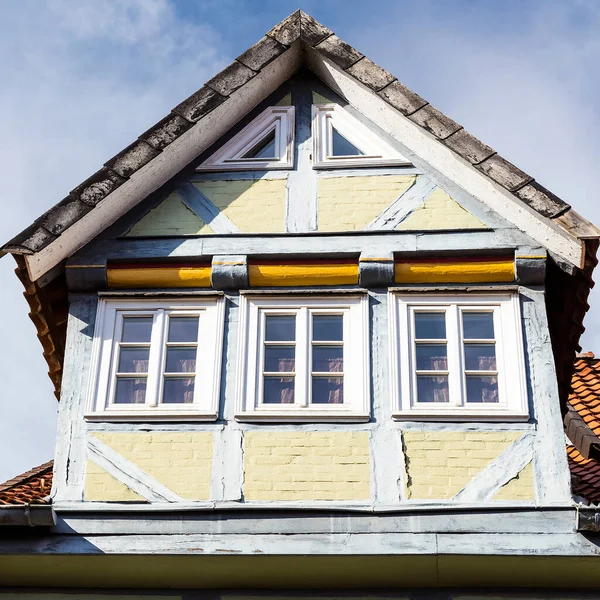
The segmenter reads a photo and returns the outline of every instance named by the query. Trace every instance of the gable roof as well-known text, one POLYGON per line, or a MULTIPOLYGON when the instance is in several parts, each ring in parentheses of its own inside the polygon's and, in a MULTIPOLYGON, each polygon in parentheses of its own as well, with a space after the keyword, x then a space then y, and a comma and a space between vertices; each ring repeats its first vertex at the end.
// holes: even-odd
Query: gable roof
POLYGON ((569 256, 574 266, 584 268, 585 252, 580 240, 599 238, 600 232, 567 204, 427 102, 402 84, 392 75, 342 40, 330 30, 299 9, 279 23, 255 44, 121 152, 106 162, 102 168, 70 192, 68 196, 37 219, 33 224, 0 248, 0 252, 24 255, 30 277, 35 281, 94 237, 167 180, 219 137, 246 112, 282 83, 306 60, 307 51, 332 65, 426 132, 512 196, 525 210, 521 216, 533 213, 545 219, 545 223, 575 242, 569 256))
POLYGON ((30 504, 46 504, 50 502, 49 497, 52 485, 53 471, 53 460, 32 469, 7 481, 0 485, 0 506, 4 505, 8 506, 30 504))

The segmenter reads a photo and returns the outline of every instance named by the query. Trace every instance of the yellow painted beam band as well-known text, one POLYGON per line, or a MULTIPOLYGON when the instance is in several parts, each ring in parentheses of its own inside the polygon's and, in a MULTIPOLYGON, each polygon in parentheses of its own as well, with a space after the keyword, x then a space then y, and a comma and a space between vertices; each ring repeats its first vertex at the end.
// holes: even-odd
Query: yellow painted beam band
POLYGON ((515 277, 514 263, 511 259, 506 261, 486 261, 478 262, 474 261, 462 262, 411 262, 395 263, 395 283, 472 283, 495 282, 513 282, 515 277))
POLYGON ((357 264, 296 264, 292 265, 249 265, 249 281, 251 287, 277 287, 323 285, 347 285, 358 284, 358 276, 359 268, 357 264))
POLYGON ((109 288, 184 288, 211 287, 211 266, 204 267, 151 268, 127 269, 106 269, 109 288))

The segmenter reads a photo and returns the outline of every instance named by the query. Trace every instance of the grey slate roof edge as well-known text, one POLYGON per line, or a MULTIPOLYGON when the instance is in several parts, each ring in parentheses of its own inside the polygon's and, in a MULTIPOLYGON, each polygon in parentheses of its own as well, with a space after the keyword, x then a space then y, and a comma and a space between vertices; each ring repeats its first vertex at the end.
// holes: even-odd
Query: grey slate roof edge
MULTIPOLYGON (((33 254, 47 246, 141 168, 152 161, 161 151, 245 84, 270 62, 282 54, 298 39, 320 53, 479 170, 544 217, 554 219, 572 210, 569 205, 540 185, 531 177, 512 164, 398 81, 395 77, 339 38, 330 30, 301 10, 297 10, 270 30, 267 34, 161 120, 144 133, 133 143, 106 162, 105 166, 72 191, 65 199, 47 211, 30 226, 0 248, 0 253, 33 254)), ((574 221, 578 215, 573 211, 574 221)))

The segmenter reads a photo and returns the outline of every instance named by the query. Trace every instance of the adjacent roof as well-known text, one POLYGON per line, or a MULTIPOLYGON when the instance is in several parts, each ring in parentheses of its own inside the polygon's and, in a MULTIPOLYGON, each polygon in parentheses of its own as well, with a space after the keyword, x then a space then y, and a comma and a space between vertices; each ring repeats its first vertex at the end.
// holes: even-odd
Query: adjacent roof
MULTIPOLYGON (((579 239, 598 238, 599 231, 570 208, 568 204, 534 181, 533 177, 522 171, 397 80, 394 76, 373 62, 303 11, 298 10, 278 24, 254 45, 125 149, 105 163, 101 169, 74 189, 62 200, 0 249, 1 253, 33 255, 50 246, 88 214, 97 211, 106 199, 143 167, 157 161, 167 147, 204 119, 217 107, 230 101, 232 94, 245 86, 274 60, 284 54, 297 42, 313 50, 355 79, 471 164, 480 172, 513 194, 517 199, 579 239)), ((111 218, 103 213, 102 223, 107 227, 111 218)), ((71 242, 62 244, 65 253, 71 242)), ((80 247, 90 240, 85 239, 78 242, 80 247)), ((54 257, 55 265, 61 258, 54 257)))
POLYGON ((53 473, 53 460, 13 478, 0 485, 0 506, 5 505, 46 504, 50 503, 49 496, 51 490, 53 473))

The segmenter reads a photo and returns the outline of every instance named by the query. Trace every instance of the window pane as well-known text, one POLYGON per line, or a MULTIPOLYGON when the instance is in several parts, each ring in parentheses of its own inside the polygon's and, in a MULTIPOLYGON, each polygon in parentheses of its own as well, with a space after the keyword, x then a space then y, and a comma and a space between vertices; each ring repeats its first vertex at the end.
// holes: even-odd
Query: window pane
POLYGON ((138 348, 132 347, 120 347, 119 352, 118 372, 123 373, 147 373, 148 369, 149 355, 149 348, 147 347, 138 348))
POLYGON ((447 349, 446 344, 416 344, 416 366, 417 370, 448 370, 447 355, 447 349))
POLYGON ((343 372, 343 346, 313 346, 312 350, 313 354, 312 359, 312 372, 343 372))
POLYGON ((276 377, 264 377, 263 402, 265 404, 294 404, 294 377, 284 377, 280 378, 276 377))
POLYGON ((241 157, 244 159, 249 158, 275 158, 275 131, 274 130, 245 154, 241 157))
POLYGON ((467 376, 466 380, 467 388, 467 402, 486 403, 495 403, 499 402, 497 377, 493 376, 467 376))
POLYGON ((266 326, 265 337, 266 341, 295 341, 295 329, 296 319, 295 315, 286 315, 284 316, 266 315, 266 326))
POLYGON ((295 346, 265 346, 264 372, 295 372, 295 346))
POLYGON ((196 343, 198 336, 198 317, 169 317, 169 325, 168 342, 173 342, 196 343))
POLYGON ((164 381, 162 402, 166 404, 188 404, 193 402, 194 388, 194 378, 165 378, 164 381))
POLYGON ((332 156, 356 156, 363 155, 364 153, 332 127, 332 156))
POLYGON ((493 312, 482 313, 466 312, 463 315, 463 334, 465 339, 494 339, 494 335, 493 312))
POLYGON ((152 317, 124 317, 123 320, 121 342, 150 342, 153 319, 152 317))
POLYGON ((313 315, 313 341, 343 341, 343 315, 313 315))
POLYGON ((417 398, 418 402, 436 402, 445 403, 449 402, 448 376, 423 376, 419 375, 417 378, 417 398))
POLYGON ((169 373, 186 372, 194 373, 196 369, 196 356, 197 350, 195 347, 189 348, 168 347, 167 351, 165 372, 169 373))
POLYGON ((146 386, 146 379, 142 378, 138 379, 134 378, 118 378, 116 382, 116 387, 114 403, 117 404, 143 404, 145 400, 146 386))
POLYGON ((415 312, 415 337, 418 339, 446 339, 446 329, 445 312, 433 312, 429 313, 425 312, 415 312))
POLYGON ((339 377, 312 377, 312 404, 343 404, 343 378, 339 377))
POLYGON ((493 371, 497 369, 497 367, 494 344, 464 344, 465 354, 465 366, 466 370, 489 370, 493 371))

